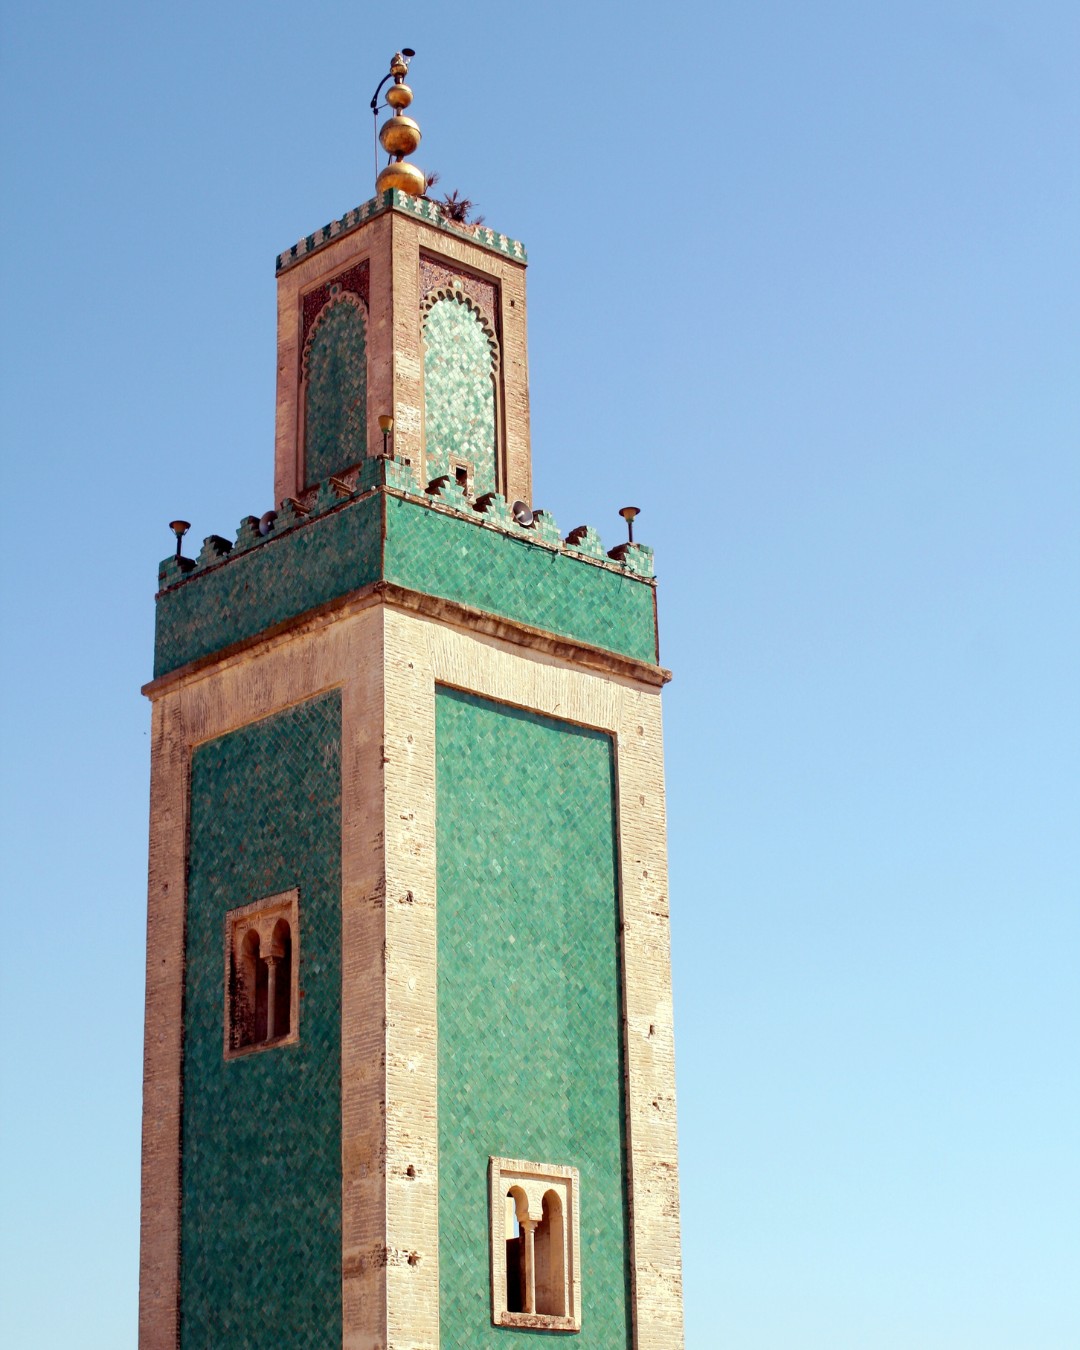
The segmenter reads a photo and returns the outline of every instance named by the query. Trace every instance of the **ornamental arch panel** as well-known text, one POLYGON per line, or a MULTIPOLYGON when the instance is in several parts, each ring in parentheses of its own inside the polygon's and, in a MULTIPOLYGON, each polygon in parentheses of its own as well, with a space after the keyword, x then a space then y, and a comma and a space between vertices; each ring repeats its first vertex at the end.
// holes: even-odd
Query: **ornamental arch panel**
POLYGON ((313 323, 304 349, 302 368, 302 393, 304 409, 304 484, 311 486, 360 462, 367 454, 367 318, 362 300, 352 293, 342 292, 332 296, 313 323))
POLYGON ((424 432, 426 475, 428 481, 445 475, 462 482, 470 496, 499 490, 497 389, 500 350, 491 320, 475 300, 457 288, 439 287, 426 296, 422 309, 424 368, 424 432))

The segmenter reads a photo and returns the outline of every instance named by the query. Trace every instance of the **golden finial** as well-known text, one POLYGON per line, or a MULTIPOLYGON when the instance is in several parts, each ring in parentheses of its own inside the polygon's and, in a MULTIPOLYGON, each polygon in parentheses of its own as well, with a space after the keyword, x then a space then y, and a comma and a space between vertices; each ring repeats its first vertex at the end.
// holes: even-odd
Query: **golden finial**
POLYGON ((392 188, 417 196, 424 195, 428 181, 422 170, 405 161, 405 156, 415 151, 421 140, 421 129, 412 118, 403 115, 403 110, 411 104, 413 96, 411 89, 404 83, 410 60, 415 54, 412 49, 404 48, 393 56, 388 74, 380 83, 370 104, 377 120, 380 94, 388 80, 394 80, 386 95, 386 104, 395 111, 379 130, 379 140, 383 148, 393 159, 377 175, 376 190, 379 193, 392 188))

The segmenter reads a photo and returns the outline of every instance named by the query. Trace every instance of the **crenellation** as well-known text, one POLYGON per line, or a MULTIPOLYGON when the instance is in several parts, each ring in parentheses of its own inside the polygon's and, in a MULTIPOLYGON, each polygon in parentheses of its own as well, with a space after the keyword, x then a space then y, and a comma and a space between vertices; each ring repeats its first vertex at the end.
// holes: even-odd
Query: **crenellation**
POLYGON ((289 496, 283 500, 278 509, 273 532, 277 536, 288 530, 303 524, 309 517, 309 512, 300 500, 289 496))
POLYGON ((303 527, 309 527, 351 503, 386 494, 550 550, 581 563, 652 583, 653 550, 644 544, 623 544, 605 554, 598 532, 587 526, 576 527, 563 539, 551 514, 538 509, 530 526, 518 523, 503 495, 491 492, 472 499, 457 481, 446 474, 428 484, 423 494, 417 494, 411 464, 398 456, 370 459, 348 471, 325 479, 298 498, 285 498, 277 511, 260 518, 245 516, 240 523, 235 544, 217 535, 207 536, 196 560, 171 557, 159 564, 159 601, 166 592, 197 581, 203 576, 255 552, 260 546, 277 541, 303 527))
POLYGON ((599 535, 592 527, 582 525, 571 530, 565 540, 566 547, 588 558, 598 561, 606 561, 608 556, 605 551, 599 535))
POLYGON ((607 556, 627 569, 645 577, 652 577, 654 573, 654 553, 652 547, 635 542, 623 542, 608 552, 607 556))
POLYGON ((206 537, 196 560, 196 568, 203 568, 213 565, 225 558, 231 553, 233 543, 221 536, 212 534, 206 537))
POLYGON ((502 494, 495 492, 490 492, 482 495, 475 500, 473 508, 485 518, 483 523, 509 531, 516 525, 508 500, 502 494))
POLYGON ((345 475, 333 475, 320 482, 317 487, 312 515, 321 515, 332 509, 353 493, 345 475))
POLYGON ((277 256, 275 270, 280 273, 376 216, 390 210, 398 210, 448 233, 478 244, 485 248, 523 263, 527 261, 527 253, 523 243, 485 226, 462 226, 448 220, 438 204, 430 199, 414 197, 397 189, 388 189, 304 238, 277 256))
POLYGON ((536 536, 539 541, 550 546, 557 548, 562 547, 562 539, 559 528, 551 513, 537 509, 534 513, 534 527, 536 536))
POLYGON ((233 553, 238 554, 256 545, 261 541, 259 517, 248 515, 243 517, 237 529, 236 540, 232 549, 233 553))
POLYGON ((474 509, 461 485, 451 475, 443 475, 430 482, 425 490, 426 494, 436 500, 440 506, 465 514, 474 509))
POLYGON ((196 566, 195 560, 182 555, 174 555, 167 557, 160 562, 158 570, 159 593, 183 580, 196 566))

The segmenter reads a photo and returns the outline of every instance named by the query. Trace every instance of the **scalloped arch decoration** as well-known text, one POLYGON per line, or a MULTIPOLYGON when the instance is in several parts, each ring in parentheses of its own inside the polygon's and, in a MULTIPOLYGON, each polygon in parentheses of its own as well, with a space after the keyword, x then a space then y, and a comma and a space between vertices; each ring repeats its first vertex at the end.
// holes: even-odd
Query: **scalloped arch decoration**
POLYGON ((440 285, 428 292, 421 303, 421 318, 422 328, 426 331, 428 317, 436 304, 443 300, 455 300, 474 314, 485 334, 491 351, 492 367, 495 372, 499 369, 501 354, 493 320, 485 308, 470 294, 458 286, 440 285))
POLYGON ((304 485, 315 484, 365 459, 367 451, 367 310, 361 298, 349 291, 333 292, 312 325, 302 356, 304 412, 304 485))
POLYGON ((475 496, 499 489, 497 465, 497 389, 500 347, 491 320, 473 298, 455 286, 439 286, 427 295, 421 306, 424 372, 424 436, 427 479, 465 475, 468 493, 475 496))

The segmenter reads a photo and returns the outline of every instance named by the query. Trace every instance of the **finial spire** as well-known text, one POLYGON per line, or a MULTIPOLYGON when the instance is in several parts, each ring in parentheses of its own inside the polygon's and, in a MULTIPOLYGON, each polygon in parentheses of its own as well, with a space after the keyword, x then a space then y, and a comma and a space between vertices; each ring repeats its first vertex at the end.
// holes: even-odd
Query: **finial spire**
POLYGON ((417 196, 423 195, 427 187, 427 179, 423 171, 405 160, 405 156, 415 151, 421 140, 421 129, 413 119, 403 115, 403 110, 412 103, 413 91, 404 83, 410 60, 415 54, 412 49, 404 48, 393 56, 388 74, 380 84, 371 102, 372 111, 377 117, 379 109, 378 100, 384 84, 392 77, 393 81, 386 94, 386 104, 395 111, 379 130, 379 140, 384 150, 393 158, 379 173, 376 182, 376 191, 380 193, 392 188, 417 196))

